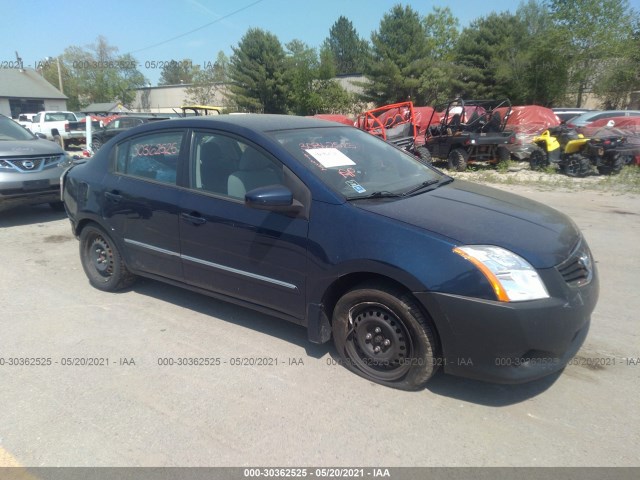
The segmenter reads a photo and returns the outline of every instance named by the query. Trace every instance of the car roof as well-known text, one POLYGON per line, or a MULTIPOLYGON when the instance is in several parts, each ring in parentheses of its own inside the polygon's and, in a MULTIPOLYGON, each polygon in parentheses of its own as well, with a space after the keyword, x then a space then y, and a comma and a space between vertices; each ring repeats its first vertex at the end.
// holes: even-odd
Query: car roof
POLYGON ((313 127, 325 128, 335 126, 351 128, 343 124, 333 123, 323 119, 290 115, 264 114, 223 114, 212 116, 200 116, 166 120, 162 122, 163 128, 180 127, 188 126, 193 128, 238 127, 248 128, 255 131, 264 132, 279 130, 285 130, 303 128, 315 128, 313 127))

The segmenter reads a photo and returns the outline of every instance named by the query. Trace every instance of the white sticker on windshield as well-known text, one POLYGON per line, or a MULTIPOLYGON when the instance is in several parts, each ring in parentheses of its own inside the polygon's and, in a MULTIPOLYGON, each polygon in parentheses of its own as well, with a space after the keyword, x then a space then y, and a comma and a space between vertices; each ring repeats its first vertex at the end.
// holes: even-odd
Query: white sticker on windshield
POLYGON ((315 148, 313 149, 306 149, 305 151, 314 157, 323 167, 327 168, 353 165, 357 165, 343 153, 339 150, 335 148, 315 148))

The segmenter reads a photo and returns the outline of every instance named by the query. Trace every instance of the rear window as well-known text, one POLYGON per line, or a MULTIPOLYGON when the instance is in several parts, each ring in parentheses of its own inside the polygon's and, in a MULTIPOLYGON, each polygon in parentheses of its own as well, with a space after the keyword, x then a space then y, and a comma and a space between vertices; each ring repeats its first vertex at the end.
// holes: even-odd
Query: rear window
POLYGON ((158 132, 138 137, 122 144, 118 145, 116 157, 116 172, 121 174, 153 180, 164 183, 175 184, 177 175, 178 161, 183 141, 183 132, 179 131, 171 132, 158 132))

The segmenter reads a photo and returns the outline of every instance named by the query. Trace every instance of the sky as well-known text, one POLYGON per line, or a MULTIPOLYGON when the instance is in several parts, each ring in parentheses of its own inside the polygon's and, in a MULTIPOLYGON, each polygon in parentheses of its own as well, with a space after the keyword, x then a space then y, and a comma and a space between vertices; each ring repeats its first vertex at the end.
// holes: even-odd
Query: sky
MULTIPOLYGON (((495 12, 516 11, 520 0, 453 0, 449 1, 427 0, 155 0, 57 0, 33 0, 26 2, 11 0, 0 0, 0 10, 3 16, 0 31, 0 68, 11 68, 15 63, 17 51, 25 67, 35 68, 44 58, 61 55, 68 46, 85 47, 94 43, 100 34, 106 38, 109 45, 117 47, 119 54, 130 53, 136 59, 139 69, 153 86, 159 81, 162 63, 190 58, 194 64, 206 67, 214 62, 220 50, 229 57, 249 28, 259 28, 276 35, 283 45, 294 39, 301 40, 311 47, 318 48, 328 36, 330 29, 341 15, 350 20, 359 36, 368 40, 372 32, 378 29, 382 18, 395 4, 409 5, 422 16, 432 12, 433 6, 450 8, 463 28, 475 19, 495 12)), ((630 0, 631 7, 640 10, 640 0, 630 0)))

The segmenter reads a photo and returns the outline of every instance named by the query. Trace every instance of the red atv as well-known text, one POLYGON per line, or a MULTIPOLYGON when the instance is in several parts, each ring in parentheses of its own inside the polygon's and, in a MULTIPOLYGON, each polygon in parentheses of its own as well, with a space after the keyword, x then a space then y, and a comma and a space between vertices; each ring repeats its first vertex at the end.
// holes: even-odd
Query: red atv
POLYGON ((427 121, 432 118, 433 110, 429 107, 414 107, 412 102, 408 101, 383 106, 363 113, 358 116, 354 123, 356 127, 381 138, 407 151, 427 163, 431 163, 429 152, 422 145, 424 141, 424 133, 428 126, 427 121))

